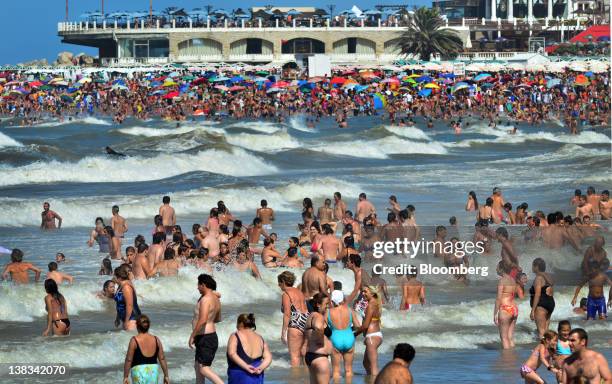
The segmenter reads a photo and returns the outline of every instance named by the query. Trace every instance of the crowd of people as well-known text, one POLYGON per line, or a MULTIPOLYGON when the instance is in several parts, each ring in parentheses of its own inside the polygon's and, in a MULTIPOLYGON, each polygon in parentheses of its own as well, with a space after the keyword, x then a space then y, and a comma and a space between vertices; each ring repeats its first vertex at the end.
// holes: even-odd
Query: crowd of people
POLYGON ((132 72, 128 75, 106 71, 95 73, 90 77, 75 74, 70 78, 28 74, 16 71, 0 73, 0 116, 13 118, 23 125, 36 124, 49 117, 62 120, 91 115, 112 116, 115 122, 121 123, 127 118, 145 119, 155 117, 178 122, 189 119, 269 119, 280 122, 293 114, 306 114, 308 126, 313 127, 323 117, 334 117, 340 127, 348 127, 351 116, 380 115, 392 124, 414 125, 417 118, 425 120, 430 129, 436 120, 452 121, 453 128, 460 129, 464 118, 471 116, 489 121, 491 125, 498 124, 502 118, 532 124, 553 120, 565 122, 571 133, 578 133, 581 126, 601 126, 610 120, 609 74, 567 72, 559 74, 504 71, 497 73, 468 73, 464 76, 434 71, 415 73, 386 71, 381 69, 349 69, 334 72, 328 77, 307 78, 306 74, 295 80, 283 80, 276 69, 264 71, 235 68, 201 70, 178 68, 155 72, 132 72))
MULTIPOLYGON (((123 253, 123 239, 129 227, 118 206, 113 206, 110 226, 99 217, 87 243, 108 256, 103 260, 99 275, 114 275, 104 283, 100 297, 114 300, 116 304, 115 326, 139 333, 130 340, 123 376, 135 383, 157 383, 159 364, 168 383, 168 369, 160 339, 147 333, 152 320, 141 312, 134 280, 177 275, 181 266, 190 265, 202 271, 197 280, 200 298, 196 304, 188 345, 195 350, 195 373, 197 382, 207 379, 215 383, 223 382, 212 366, 219 344, 215 326, 221 319, 221 294, 213 276, 231 268, 261 278, 260 268, 281 270, 277 277, 283 316, 281 339, 287 346, 291 367, 307 365, 311 383, 328 383, 331 378, 352 377, 356 338, 364 335, 365 350, 362 364, 368 376, 377 377, 376 383, 412 382, 409 366, 416 353, 410 345, 401 343, 396 346, 392 361, 380 370, 378 350, 383 341, 382 325, 383 309, 391 305, 386 281, 364 266, 372 257, 373 242, 401 239, 418 240, 421 232, 416 220, 416 209, 412 204, 403 209, 396 196, 390 196, 386 224, 379 222, 376 208, 364 192, 360 194, 353 213, 339 191, 316 210, 310 197, 303 200, 299 234, 288 239, 288 248, 282 251, 278 235, 273 230, 275 211, 262 199, 251 225, 244 225, 221 200, 212 208, 205 223, 193 225, 191 236, 182 231, 169 196, 164 196, 158 213, 153 220, 152 242, 148 246, 145 236, 139 234, 123 253), (354 273, 354 285, 349 292, 330 276, 330 266, 338 263, 354 273), (306 264, 310 266, 305 269, 297 286, 296 272, 306 264), (111 260, 121 264, 113 270, 111 260)), ((511 203, 505 202, 501 189, 496 187, 482 206, 473 190, 468 195, 465 210, 474 214, 476 223, 473 239, 485 244, 483 255, 491 254, 492 242, 499 241, 501 248, 497 272, 500 276, 494 310, 494 322, 498 326, 503 350, 515 347, 513 336, 519 313, 516 298, 523 299, 527 281, 515 245, 515 241, 536 242, 555 252, 568 245, 584 255, 579 272, 582 277, 571 303, 575 305, 583 286, 589 284, 588 295, 574 311, 586 314, 586 320, 607 319, 607 307, 612 308, 612 285, 607 274, 610 265, 602 234, 607 228, 590 220, 611 220, 612 208, 608 190, 598 193, 590 186, 584 196, 579 189, 568 203, 576 207, 574 217, 558 212, 529 211, 528 203, 520 203, 514 213, 511 203), (520 235, 513 238, 504 224, 525 226, 520 235), (607 303, 604 292, 605 285, 611 285, 607 303)), ((587 348, 589 335, 581 328, 572 329, 568 320, 558 322, 558 333, 550 330, 551 316, 555 308, 554 281, 543 258, 532 261, 533 284, 530 290, 530 319, 535 322, 539 344, 519 371, 527 383, 545 383, 536 371, 541 364, 554 373, 560 383, 573 383, 582 378, 595 382, 612 383, 612 377, 605 357, 587 348)), ((256 332, 255 315, 245 313, 238 316, 236 330, 227 341, 228 377, 229 383, 260 383, 273 359, 267 342, 256 332)), ((59 253, 51 264, 44 285, 48 320, 43 335, 69 335, 71 328, 67 301, 58 290, 65 281, 72 283, 73 277, 57 270, 67 257, 59 253)), ((394 276, 401 288, 400 310, 410 311, 414 306, 426 304, 425 286, 412 271, 403 276, 394 276)), ((39 281, 41 270, 25 260, 22 250, 14 249, 1 277, 17 283, 28 283, 31 271, 39 281)), ((45 201, 41 215, 41 229, 52 230, 60 227, 62 218, 45 201)), ((469 259, 440 249, 434 256, 447 266, 467 263, 469 259)), ((436 226, 434 241, 444 243, 458 220, 451 216, 450 227, 436 226)), ((464 281, 469 277, 454 275, 455 280, 464 281)))

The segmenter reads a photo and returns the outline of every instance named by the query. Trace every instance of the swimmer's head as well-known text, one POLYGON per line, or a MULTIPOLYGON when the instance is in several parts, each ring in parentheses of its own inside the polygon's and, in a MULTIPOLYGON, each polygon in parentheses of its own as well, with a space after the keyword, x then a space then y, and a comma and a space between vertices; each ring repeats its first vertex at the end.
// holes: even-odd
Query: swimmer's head
POLYGON ((255 314, 251 313, 247 314, 243 313, 238 316, 237 321, 237 326, 236 324, 237 329, 251 329, 256 330, 255 314))
POLYGON ((108 280, 104 282, 103 287, 103 291, 107 296, 111 296, 114 295, 115 291, 115 285, 114 281, 110 280, 108 280))
POLYGON ((262 208, 266 208, 268 205, 268 204, 267 200, 263 199, 260 201, 260 205, 262 208))
POLYGON ((286 287, 291 287, 295 284, 296 277, 294 273, 289 271, 285 271, 283 272, 277 276, 277 280, 279 285, 282 289, 283 284, 286 287))
POLYGON ((545 272, 546 270, 546 265, 545 261, 541 258, 537 258, 533 260, 532 265, 532 269, 534 273, 541 272, 545 272))
POLYGON ((11 255, 11 261, 14 262, 20 262, 22 261, 24 256, 23 252, 19 249, 16 248, 12 250, 11 255))
POLYGON ((414 358, 416 353, 414 348, 410 344, 406 343, 398 343, 394 349, 393 354, 393 359, 399 359, 404 361, 408 366, 414 358))
POLYGON ((56 271, 58 267, 57 263, 55 262, 51 262, 48 264, 48 268, 49 272, 56 271))
POLYGON ((556 332, 552 330, 547 330, 543 335, 540 341, 544 346, 548 348, 552 348, 556 347, 558 336, 557 332, 556 332))
POLYGON ((213 277, 207 274, 200 274, 198 277, 198 288, 202 293, 204 290, 204 288, 214 291, 216 290, 217 286, 216 282, 213 277))
POLYGON ((580 189, 576 189, 574 193, 575 196, 578 197, 582 195, 582 194, 580 189))
POLYGON ((168 196, 164 196, 162 200, 163 204, 169 204, 170 202, 170 197, 168 196))
POLYGON ((56 255, 56 262, 61 262, 65 261, 65 255, 63 253, 59 252, 56 255))
POLYGON ((582 350, 588 346, 588 334, 584 329, 580 328, 576 328, 571 330, 568 338, 571 351, 573 352, 578 352, 582 350))
POLYGON ((595 194, 595 188, 593 186, 589 186, 587 189, 587 195, 590 195, 595 194))
POLYGON ((119 212, 119 206, 115 205, 112 208, 112 213, 114 214, 118 214, 119 212))
POLYGON ((502 238, 507 240, 509 237, 509 235, 507 229, 503 227, 499 227, 498 229, 497 227, 496 234, 498 239, 502 238))
POLYGON ((55 280, 51 279, 46 279, 44 283, 45 291, 49 294, 53 295, 56 299, 60 299, 58 298, 62 296, 59 293, 57 284, 55 280))
POLYGON ((147 333, 150 327, 150 320, 148 316, 143 314, 140 314, 136 319, 136 326, 139 333, 147 333))
POLYGON ((333 290, 331 294, 331 300, 334 305, 337 306, 343 303, 344 301, 344 293, 340 290, 333 290))

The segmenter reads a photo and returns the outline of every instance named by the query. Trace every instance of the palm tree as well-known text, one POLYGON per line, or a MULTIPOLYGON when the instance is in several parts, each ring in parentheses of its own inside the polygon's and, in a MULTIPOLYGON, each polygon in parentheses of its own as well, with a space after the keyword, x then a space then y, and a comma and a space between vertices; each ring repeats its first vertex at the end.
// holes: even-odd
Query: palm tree
POLYGON ((409 17, 409 24, 398 40, 397 45, 403 55, 414 54, 420 56, 420 59, 429 61, 432 54, 438 53, 443 57, 454 57, 463 49, 463 42, 454 30, 447 28, 442 28, 444 22, 436 8, 429 9, 424 6, 415 10, 414 14, 409 17))

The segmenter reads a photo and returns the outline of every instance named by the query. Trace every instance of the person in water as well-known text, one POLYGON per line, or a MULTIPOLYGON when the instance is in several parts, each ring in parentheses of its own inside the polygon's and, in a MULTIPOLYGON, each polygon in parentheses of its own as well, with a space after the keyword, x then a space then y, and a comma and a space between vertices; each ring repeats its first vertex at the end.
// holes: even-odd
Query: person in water
POLYGON ((313 309, 305 325, 306 351, 305 358, 305 362, 308 368, 310 377, 310 384, 328 384, 330 377, 329 355, 332 353, 332 345, 328 338, 331 336, 331 331, 327 326, 325 315, 329 305, 329 298, 325 293, 317 292, 310 301, 310 305, 313 309))
POLYGON ((105 151, 108 155, 122 157, 126 157, 126 155, 122 153, 116 152, 115 150, 108 146, 106 146, 105 149, 105 151))
POLYGON ((54 211, 50 209, 50 205, 48 202, 44 202, 43 207, 44 210, 41 214, 41 221, 40 230, 51 230, 60 229, 62 224, 62 217, 54 211), (56 224, 56 219, 57 221, 57 227, 56 224))
POLYGON ((520 369, 520 373, 526 384, 545 384, 545 382, 535 371, 543 364, 548 370, 555 374, 556 374, 560 371, 554 365, 554 356, 558 339, 557 333, 551 330, 547 330, 542 337, 540 344, 537 345, 520 369))
POLYGON ((140 314, 136 320, 136 326, 138 334, 130 339, 124 363, 123 384, 129 384, 129 376, 131 379, 132 384, 158 384, 159 366, 160 364, 164 375, 164 384, 170 384, 169 373, 165 357, 162 343, 157 337, 148 333, 150 326, 150 320, 148 316, 140 314))
POLYGON ((532 270, 536 275, 532 286, 530 289, 530 304, 531 308, 530 319, 536 322, 539 338, 544 337, 544 332, 548 330, 550 325, 550 319, 555 308, 555 301, 553 295, 553 282, 551 276, 546 273, 546 262, 541 258, 536 258, 532 264, 532 270))
POLYGON ((68 318, 68 313, 67 304, 64 296, 59 293, 57 283, 52 279, 47 279, 44 283, 45 290, 47 294, 45 297, 45 305, 48 316, 47 317, 47 325, 45 330, 42 335, 47 336, 51 333, 56 336, 61 335, 69 335, 70 331, 70 321, 68 318))
POLYGON ((138 304, 136 290, 130 280, 130 274, 129 267, 126 263, 114 269, 114 274, 118 287, 115 293, 114 299, 116 304, 117 317, 115 321, 115 325, 117 328, 121 322, 123 325, 123 329, 127 331, 136 329, 136 319, 141 313, 138 304))
POLYGON ((374 384, 413 384, 413 379, 409 367, 416 354, 415 349, 410 344, 404 343, 398 343, 394 349, 393 354, 393 360, 384 367, 377 376, 374 384))
POLYGON ((277 276, 278 285, 282 292, 282 296, 281 310, 283 313, 283 322, 281 334, 281 339, 283 343, 287 345, 290 357, 290 363, 292 367, 299 366, 303 356, 304 352, 302 347, 305 346, 304 339, 305 328, 309 313, 306 304, 306 300, 301 290, 294 287, 296 278, 295 274, 289 271, 285 271, 277 276))
POLYGON ((494 322, 498 327, 503 349, 509 349, 514 347, 514 339, 513 341, 514 330, 518 316, 518 306, 514 300, 515 296, 522 298, 524 294, 522 287, 510 274, 513 267, 503 260, 498 263, 497 272, 501 278, 498 283, 497 294, 494 310, 494 322))
POLYGON ((366 347, 363 359, 363 365, 366 371, 366 374, 375 377, 378 373, 378 349, 383 341, 383 335, 381 331, 381 317, 382 309, 380 295, 374 286, 367 286, 362 289, 361 294, 367 302, 364 319, 360 327, 354 331, 355 337, 362 333, 365 335, 364 343, 366 347))
POLYGON ((14 283, 21 284, 29 284, 29 272, 32 271, 35 275, 35 282, 39 281, 41 270, 30 263, 23 262, 24 253, 19 249, 16 248, 11 251, 11 262, 6 265, 2 274, 2 279, 5 280, 11 279, 14 283))
POLYGON ((563 384, 578 383, 608 384, 612 383, 612 375, 606 358, 600 353, 588 349, 588 334, 584 329, 576 328, 571 331, 569 337, 569 342, 572 353, 565 361, 563 368, 563 384))
POLYGON ((344 363, 344 372, 347 379, 351 378, 353 374, 352 366, 354 354, 355 337, 353 333, 353 328, 359 328, 358 317, 354 311, 346 303, 344 299, 344 293, 340 290, 333 290, 331 296, 332 307, 328 310, 327 320, 328 326, 331 331, 331 335, 329 338, 333 346, 332 355, 332 376, 335 381, 341 379, 341 370, 340 365, 343 360, 344 363))
POLYGON ((264 384, 264 372, 270 365, 272 361, 272 355, 268 345, 260 334, 256 332, 255 316, 252 313, 248 314, 243 313, 238 316, 236 330, 229 338, 227 345, 227 357, 228 367, 227 372, 228 384, 264 384))

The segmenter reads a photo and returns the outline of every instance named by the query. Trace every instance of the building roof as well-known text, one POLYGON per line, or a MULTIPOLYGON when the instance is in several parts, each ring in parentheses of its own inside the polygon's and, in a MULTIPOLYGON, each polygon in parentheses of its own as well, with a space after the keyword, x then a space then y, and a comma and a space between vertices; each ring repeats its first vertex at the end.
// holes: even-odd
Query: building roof
POLYGON ((597 42, 599 38, 604 37, 610 37, 610 25, 595 25, 597 26, 592 26, 585 30, 580 33, 571 39, 570 38, 570 42, 574 43, 579 42, 584 43, 593 42, 597 42), (592 38, 589 40, 589 35, 592 38))

